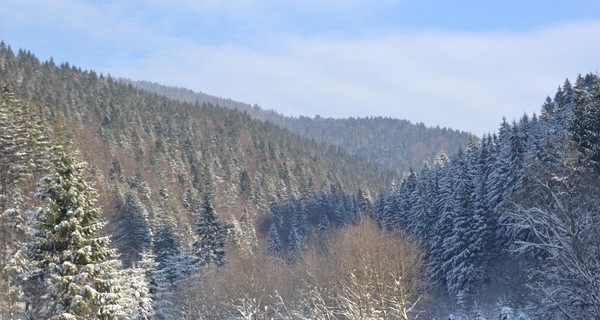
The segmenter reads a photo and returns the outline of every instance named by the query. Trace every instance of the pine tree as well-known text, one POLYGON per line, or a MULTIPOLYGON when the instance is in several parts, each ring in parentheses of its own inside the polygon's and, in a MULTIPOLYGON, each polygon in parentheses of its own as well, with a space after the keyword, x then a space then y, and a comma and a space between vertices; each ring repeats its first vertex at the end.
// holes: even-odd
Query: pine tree
POLYGON ((0 93, 0 292, 4 293, 5 298, 0 300, 0 314, 4 312, 5 307, 12 316, 17 294, 17 290, 10 280, 12 275, 11 266, 15 262, 13 258, 25 236, 25 222, 23 209, 24 205, 23 189, 21 185, 29 171, 27 160, 26 137, 26 125, 23 118, 22 106, 14 94, 11 87, 5 82, 0 93))
POLYGON ((193 244, 194 254, 198 262, 197 263, 202 266, 210 264, 211 262, 220 267, 224 265, 225 261, 225 252, 224 247, 226 242, 227 228, 219 221, 219 217, 212 205, 209 196, 205 194, 203 206, 198 215, 195 226, 196 228, 195 232, 197 237, 193 244))
POLYGON ((456 207, 454 213, 452 236, 448 240, 449 261, 445 262, 451 267, 446 275, 447 287, 451 293, 468 293, 472 291, 483 275, 483 259, 487 229, 482 216, 479 215, 477 208, 478 195, 474 183, 477 173, 475 162, 477 158, 477 148, 473 145, 465 157, 457 156, 458 168, 456 179, 454 199, 456 207))
POLYGON ((101 219, 102 212, 96 205, 96 192, 85 180, 86 164, 75 161, 77 156, 61 147, 55 147, 52 172, 42 179, 38 187, 37 195, 45 204, 34 211, 34 221, 31 233, 34 239, 27 245, 27 253, 33 269, 31 273, 33 280, 41 280, 45 285, 40 289, 45 291, 40 300, 33 302, 42 306, 40 316, 47 319, 117 319, 123 308, 118 304, 119 294, 119 286, 114 277, 121 264, 115 259, 116 251, 110 248, 110 238, 97 236, 105 224, 101 219))
POLYGON ((288 252, 289 260, 292 262, 296 262, 298 257, 299 252, 302 248, 303 244, 302 243, 302 239, 298 232, 297 228, 292 227, 290 233, 289 232, 288 247, 288 252))
POLYGON ((120 197, 117 209, 121 214, 123 218, 118 222, 119 227, 114 234, 115 242, 121 253, 121 259, 127 267, 134 262, 141 260, 141 253, 150 249, 151 241, 150 225, 148 219, 148 214, 137 197, 129 191, 123 198, 120 197))
POLYGON ((283 252, 283 246, 281 242, 279 234, 276 227, 275 223, 273 223, 270 227, 268 233, 268 240, 269 252, 276 255, 281 255, 283 252))
POLYGON ((146 269, 152 265, 153 259, 152 255, 147 252, 141 252, 142 260, 138 263, 134 264, 131 268, 123 269, 119 275, 124 283, 122 296, 120 304, 124 306, 125 312, 120 318, 130 320, 149 320, 155 318, 153 294, 151 290, 150 280, 148 276, 148 272, 154 269, 146 269))
POLYGON ((255 251, 258 241, 254 224, 254 220, 247 211, 248 210, 244 209, 242 214, 240 217, 240 225, 241 233, 240 242, 244 250, 252 253, 255 251))
MULTIPOLYGON (((138 299, 138 317, 143 320, 145 316, 149 319, 167 319, 176 318, 177 312, 173 302, 173 294, 170 290, 171 283, 166 280, 164 270, 159 269, 160 264, 156 255, 151 252, 147 251, 142 253, 141 261, 136 264, 135 267, 143 270, 147 285, 147 297, 144 292, 145 288, 141 285, 140 288, 145 299, 138 299), (151 303, 150 309, 147 303, 151 303)), ((131 315, 136 317, 136 314, 131 315)))
POLYGON ((580 157, 583 162, 588 162, 595 170, 600 170, 600 81, 597 76, 586 76, 585 79, 579 76, 573 91, 573 104, 574 114, 568 129, 571 137, 581 153, 580 157))
POLYGON ((432 263, 432 277, 445 285, 445 276, 448 270, 444 264, 449 258, 447 254, 448 239, 452 236, 453 218, 455 207, 455 201, 453 197, 453 183, 455 166, 451 162, 443 167, 444 171, 440 172, 438 193, 435 208, 437 219, 433 225, 431 231, 431 236, 427 238, 429 250, 429 259, 432 263))
POLYGON ((427 162, 425 162, 423 166, 420 178, 414 191, 411 195, 411 202, 414 206, 410 209, 412 213, 408 220, 408 229, 415 235, 419 237, 427 237, 435 221, 435 202, 436 192, 432 173, 427 162))
POLYGON ((319 217, 319 221, 318 228, 319 231, 326 231, 330 229, 330 223, 329 219, 326 214, 322 213, 319 217))
POLYGON ((394 225, 395 216, 399 214, 400 209, 397 202, 398 192, 395 184, 393 183, 383 204, 383 210, 380 215, 380 219, 379 223, 383 228, 388 229, 392 229, 397 226, 394 225))
POLYGON ((183 278, 188 269, 187 265, 183 256, 181 248, 181 242, 169 223, 163 221, 156 227, 153 245, 153 253, 156 258, 157 265, 155 279, 158 287, 162 289, 167 288, 183 278))
POLYGON ((568 127, 573 115, 573 110, 572 105, 574 97, 574 89, 568 79, 566 79, 561 90, 560 87, 555 96, 554 101, 554 124, 556 135, 557 140, 562 140, 564 134, 564 130, 568 127))
POLYGON ((32 305, 27 303, 34 300, 39 295, 31 290, 39 291, 34 287, 30 286, 22 281, 18 274, 24 271, 27 266, 26 258, 21 248, 28 239, 26 232, 26 210, 25 206, 34 181, 49 170, 49 151, 48 136, 45 131, 44 125, 35 108, 30 104, 25 104, 18 100, 9 85, 5 84, 2 90, 0 121, 0 176, 0 237, 2 245, 0 256, 0 291, 5 293, 5 298, 0 304, 6 303, 12 318, 15 313, 16 294, 21 293, 27 310, 32 305))
POLYGON ((372 215, 373 207, 373 200, 368 190, 363 191, 362 189, 359 189, 358 194, 358 199, 359 211, 361 215, 370 217, 372 215))
POLYGON ((486 188, 488 191, 486 198, 487 206, 495 213, 504 199, 505 189, 508 185, 508 177, 510 169, 510 126, 504 118, 499 131, 499 136, 494 142, 496 145, 492 156, 496 159, 490 174, 486 188))

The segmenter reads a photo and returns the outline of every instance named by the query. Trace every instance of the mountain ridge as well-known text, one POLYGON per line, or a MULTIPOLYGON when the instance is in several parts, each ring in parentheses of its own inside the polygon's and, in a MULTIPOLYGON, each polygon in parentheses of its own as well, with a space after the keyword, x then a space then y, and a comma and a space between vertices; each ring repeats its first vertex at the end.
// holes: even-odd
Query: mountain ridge
POLYGON ((388 170, 393 170, 401 174, 407 174, 413 168, 419 168, 424 161, 432 162, 437 155, 441 152, 453 154, 460 148, 466 146, 469 139, 475 137, 467 132, 445 128, 425 126, 422 122, 414 124, 407 120, 381 116, 340 118, 298 116, 298 117, 285 116, 273 110, 265 110, 258 106, 218 97, 184 88, 167 86, 147 81, 135 81, 119 78, 120 82, 129 84, 146 91, 159 94, 175 100, 193 103, 205 103, 218 105, 244 112, 254 119, 262 121, 267 121, 287 129, 300 136, 338 146, 349 152, 360 156, 388 170))

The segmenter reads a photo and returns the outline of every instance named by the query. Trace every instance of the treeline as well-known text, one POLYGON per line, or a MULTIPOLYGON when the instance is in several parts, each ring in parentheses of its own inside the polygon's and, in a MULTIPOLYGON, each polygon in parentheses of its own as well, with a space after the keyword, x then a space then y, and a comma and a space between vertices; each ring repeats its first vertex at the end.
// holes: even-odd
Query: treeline
POLYGON ((432 161, 439 152, 453 154, 461 147, 465 147, 469 138, 475 138, 470 133, 439 127, 427 127, 422 123, 414 124, 408 121, 384 117, 376 117, 337 119, 316 117, 312 118, 301 116, 297 118, 284 118, 279 124, 302 136, 335 145, 353 154, 359 155, 383 168, 396 171, 401 174, 405 174, 413 168, 419 168, 423 161, 432 161))
POLYGON ((423 161, 432 161, 438 153, 443 152, 452 154, 460 147, 465 147, 470 135, 469 133, 446 128, 432 127, 426 127, 423 123, 413 124, 406 120, 402 120, 382 117, 376 117, 337 119, 317 117, 312 118, 303 116, 297 117, 286 117, 272 110, 264 110, 257 105, 253 106, 228 99, 218 98, 202 93, 197 93, 187 89, 164 86, 146 81, 132 81, 124 79, 119 79, 124 83, 131 84, 138 88, 165 96, 175 100, 192 103, 199 102, 206 102, 241 111, 247 114, 254 119, 266 121, 287 129, 300 136, 337 146, 350 153, 358 155, 385 169, 392 170, 402 174, 406 173, 412 168, 419 168, 423 161))
POLYGON ((306 242, 313 234, 322 232, 355 224, 365 217, 370 217, 373 201, 369 192, 360 190, 356 196, 350 196, 337 189, 333 188, 328 192, 322 191, 309 198, 302 198, 298 199, 290 198, 281 203, 272 203, 270 210, 271 216, 261 222, 262 227, 261 233, 267 236, 267 244, 273 254, 279 257, 287 259, 293 263, 296 259, 297 255, 305 248, 306 242))

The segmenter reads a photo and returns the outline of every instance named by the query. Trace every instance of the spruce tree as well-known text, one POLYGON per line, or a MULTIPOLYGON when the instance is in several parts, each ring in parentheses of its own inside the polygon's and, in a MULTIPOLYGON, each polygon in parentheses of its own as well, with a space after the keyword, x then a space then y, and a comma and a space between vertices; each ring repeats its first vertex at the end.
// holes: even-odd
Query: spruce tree
POLYGON ((366 216, 370 216, 372 215, 373 207, 373 200, 368 190, 363 191, 362 189, 359 189, 357 199, 358 197, 359 210, 361 215, 366 216))
POLYGON ((153 253, 158 264, 156 270, 156 282, 158 287, 162 289, 170 286, 182 279, 188 270, 188 266, 182 254, 181 245, 181 241, 169 223, 163 220, 156 228, 153 243, 153 253))
MULTIPOLYGON (((25 285, 16 276, 26 265, 19 251, 27 240, 26 229, 26 210, 27 196, 30 192, 30 182, 35 181, 34 177, 48 169, 47 160, 48 147, 46 135, 41 120, 37 115, 37 110, 30 105, 26 104, 19 100, 9 83, 5 82, 0 90, 0 292, 4 294, 4 299, 0 299, 0 313, 7 313, 11 319, 16 315, 17 296, 27 290, 25 285)), ((23 296, 26 303, 33 295, 26 291, 23 296)))
POLYGON ((572 139, 580 152, 580 160, 585 163, 591 166, 598 171, 600 171, 600 80, 595 76, 586 76, 585 81, 583 77, 578 76, 573 92, 573 105, 574 113, 570 124, 568 128, 572 139))
POLYGON ((251 254, 253 254, 258 244, 257 241, 258 241, 254 224, 254 220, 248 213, 245 208, 240 218, 240 227, 239 244, 242 250, 251 254))
POLYGON ((131 268, 124 269, 120 272, 119 276, 125 281, 122 296, 120 303, 125 307, 125 312, 120 319, 133 320, 147 320, 154 319, 156 315, 154 309, 153 293, 151 291, 151 285, 148 273, 154 271, 153 267, 154 257, 148 252, 141 252, 142 260, 138 263, 134 264, 131 268))
POLYGON ((196 222, 196 231, 195 231, 197 238, 193 245, 196 258, 199 265, 207 265, 213 262, 219 267, 224 265, 225 261, 225 252, 224 247, 226 242, 227 228, 219 221, 219 217, 212 205, 209 196, 205 194, 203 206, 198 215, 196 222))
POLYGON ((272 223, 268 231, 268 242, 269 252, 275 255, 281 255, 283 251, 283 246, 278 232, 275 223, 272 223))
POLYGON ((150 229, 150 225, 148 219, 149 214, 135 194, 129 191, 123 196, 119 196, 119 201, 116 210, 124 217, 118 223, 118 229, 114 232, 115 244, 120 250, 122 260, 126 266, 130 266, 134 262, 140 261, 142 252, 146 251, 151 249, 151 243, 152 237, 150 229))
POLYGON ((96 191, 86 182, 86 163, 77 162, 75 154, 62 147, 55 147, 52 160, 53 164, 50 174, 40 181, 36 195, 43 200, 43 205, 32 212, 34 219, 31 232, 33 239, 26 248, 32 269, 30 280, 43 282, 43 286, 37 289, 45 291, 38 301, 33 302, 40 305, 40 316, 46 319, 117 319, 122 312, 122 307, 118 304, 119 288, 114 276, 121 265, 116 258, 116 251, 109 248, 110 238, 97 235, 105 225, 101 217, 102 212, 96 205, 96 191))
POLYGON ((289 260, 292 262, 296 262, 298 257, 299 252, 302 248, 302 239, 298 232, 296 228, 292 227, 290 233, 289 232, 288 247, 288 252, 289 260))
POLYGON ((23 138, 24 129, 20 105, 9 85, 5 83, 1 89, 0 96, 0 290, 4 295, 4 299, 0 299, 0 315, 7 309, 8 314, 13 314, 14 305, 16 300, 17 292, 10 280, 11 274, 10 265, 14 263, 13 258, 24 236, 23 195, 21 183, 24 179, 27 172, 26 154, 23 138))

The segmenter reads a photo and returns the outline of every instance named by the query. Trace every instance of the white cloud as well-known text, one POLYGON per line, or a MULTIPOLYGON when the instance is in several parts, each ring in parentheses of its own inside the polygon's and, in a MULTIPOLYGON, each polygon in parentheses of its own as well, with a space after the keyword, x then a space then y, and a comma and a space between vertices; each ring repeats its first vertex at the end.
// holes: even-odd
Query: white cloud
MULTIPOLYGON (((284 17, 271 17, 267 9, 277 6, 277 1, 197 1, 179 0, 168 7, 156 0, 144 8, 141 2, 124 5, 116 1, 100 6, 67 0, 41 2, 29 0, 17 1, 8 0, 0 4, 5 26, 15 23, 17 28, 43 30, 44 35, 57 34, 41 41, 58 52, 51 52, 57 61, 66 60, 104 73, 180 86, 260 105, 291 115, 354 116, 381 115, 472 131, 477 134, 496 129, 504 114, 508 119, 538 110, 546 95, 552 95, 565 78, 597 70, 600 56, 600 21, 586 21, 548 26, 522 33, 496 32, 465 33, 440 30, 410 31, 394 30, 383 33, 308 35, 290 34, 290 30, 273 30, 272 21, 261 24, 261 19, 277 20, 284 17), (225 32, 240 32, 243 39, 246 27, 267 32, 259 39, 253 38, 241 43, 232 41, 205 42, 203 32, 215 33, 222 19, 235 26, 225 32), (194 13, 179 20, 172 19, 183 11, 194 13), (232 18, 243 19, 238 31, 232 18), (194 20, 199 20, 194 31, 194 20)), ((305 15, 319 7, 319 1, 302 2, 293 0, 285 3, 287 11, 302 10, 305 15)), ((368 1, 354 0, 347 12, 370 8, 368 1)), ((342 6, 342 1, 335 0, 321 5, 333 12, 342 6)), ((382 9, 391 2, 381 1, 377 3, 382 9)), ((30 41, 37 45, 33 31, 30 41)))
POLYGON ((600 43, 589 40, 596 34, 600 34, 600 22, 592 21, 544 28, 524 34, 492 33, 469 34, 440 31, 427 31, 411 33, 393 33, 375 37, 355 39, 282 37, 278 39, 276 49, 263 50, 234 46, 200 46, 190 41, 156 50, 147 59, 128 66, 114 66, 120 75, 152 80, 186 87, 265 106, 292 115, 352 116, 383 115, 472 131, 477 134, 496 129, 503 115, 510 120, 527 112, 537 112, 546 95, 553 95, 555 90, 566 78, 597 70, 600 43))

